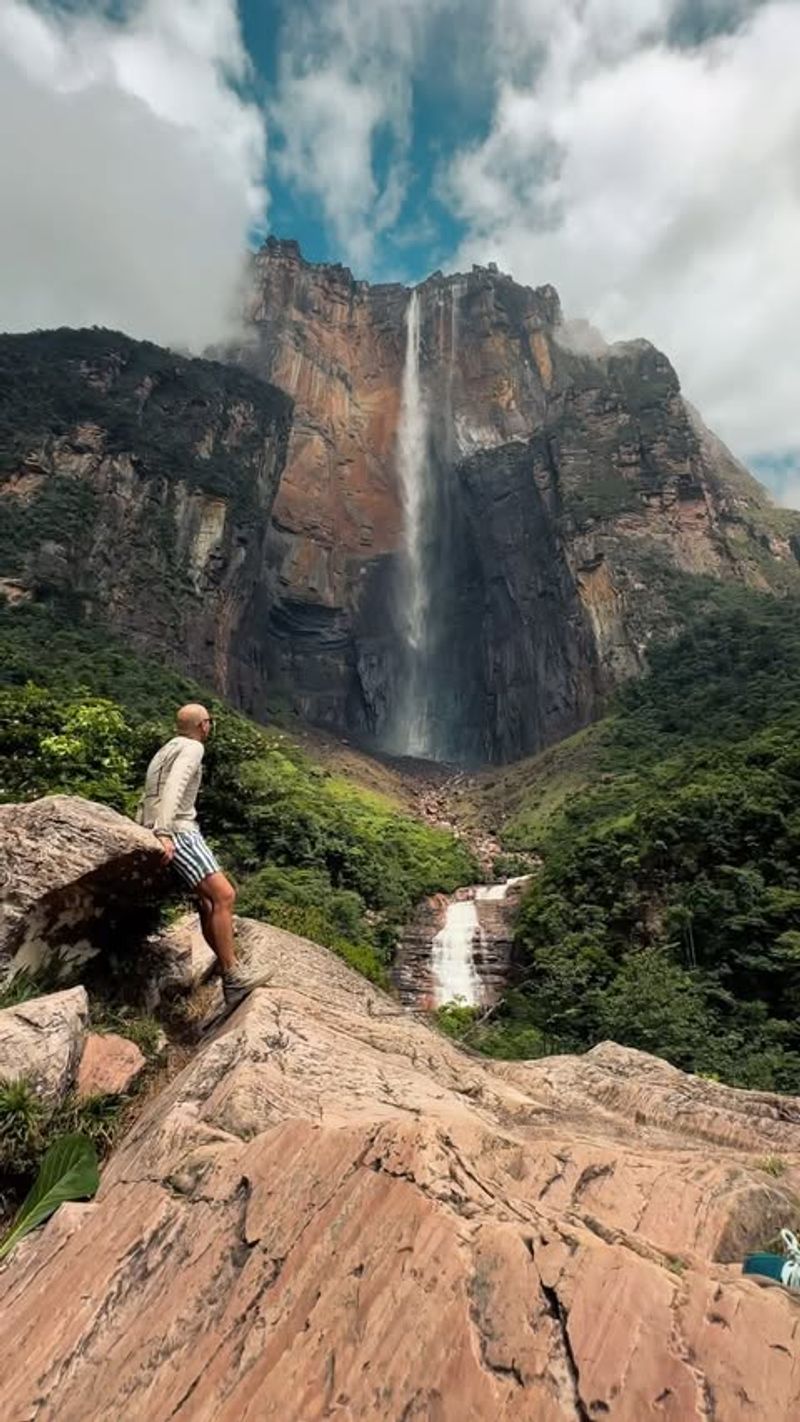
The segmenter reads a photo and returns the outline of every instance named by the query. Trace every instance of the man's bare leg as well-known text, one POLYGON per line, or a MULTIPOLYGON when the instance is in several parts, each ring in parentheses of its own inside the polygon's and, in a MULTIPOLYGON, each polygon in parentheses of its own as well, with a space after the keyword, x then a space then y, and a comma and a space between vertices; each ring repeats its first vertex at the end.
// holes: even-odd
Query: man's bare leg
POLYGON ((223 973, 231 971, 236 965, 234 945, 233 912, 236 895, 235 890, 223 873, 217 871, 203 879, 196 889, 203 935, 216 955, 223 973))
POLYGON ((202 934, 207 944, 213 949, 213 945, 210 934, 211 930, 210 922, 212 913, 212 901, 198 890, 197 893, 197 902, 202 934))

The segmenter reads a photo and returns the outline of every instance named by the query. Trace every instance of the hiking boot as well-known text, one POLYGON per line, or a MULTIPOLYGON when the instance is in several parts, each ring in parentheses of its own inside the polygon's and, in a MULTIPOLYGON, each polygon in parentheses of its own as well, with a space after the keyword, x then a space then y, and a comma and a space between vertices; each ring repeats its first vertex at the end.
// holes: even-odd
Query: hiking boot
POLYGON ((751 1277, 753 1281, 763 1286, 781 1286, 792 1292, 800 1294, 800 1245, 794 1234, 786 1229, 782 1229, 781 1236, 786 1254, 756 1253, 746 1257, 743 1264, 743 1273, 751 1277))
POLYGON ((254 965, 245 965, 240 962, 232 969, 222 974, 223 993, 226 1005, 230 1009, 238 1006, 255 988, 269 984, 272 975, 270 970, 266 968, 259 969, 254 965))

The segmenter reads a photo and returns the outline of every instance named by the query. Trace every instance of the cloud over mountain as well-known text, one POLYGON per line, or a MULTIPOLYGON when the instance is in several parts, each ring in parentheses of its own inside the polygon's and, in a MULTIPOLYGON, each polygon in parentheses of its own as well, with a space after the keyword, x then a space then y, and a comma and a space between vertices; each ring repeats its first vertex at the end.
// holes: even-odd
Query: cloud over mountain
POLYGON ((165 342, 198 348, 223 334, 236 309, 238 285, 249 229, 264 218, 265 130, 260 110, 240 94, 249 69, 234 0, 151 0, 128 6, 119 20, 97 8, 43 12, 24 0, 5 0, 0 13, 0 127, 15 138, 0 145, 0 186, 5 217, 0 227, 0 329, 59 325, 104 324, 165 342))

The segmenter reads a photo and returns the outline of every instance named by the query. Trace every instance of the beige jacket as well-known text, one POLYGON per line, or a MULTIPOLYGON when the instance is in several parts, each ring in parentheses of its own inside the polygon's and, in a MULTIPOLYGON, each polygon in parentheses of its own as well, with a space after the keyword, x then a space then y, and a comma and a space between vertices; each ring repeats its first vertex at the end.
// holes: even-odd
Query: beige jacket
POLYGON ((203 742, 177 734, 156 753, 147 769, 144 793, 137 816, 140 823, 158 833, 170 835, 198 830, 195 802, 201 784, 204 747, 203 742))

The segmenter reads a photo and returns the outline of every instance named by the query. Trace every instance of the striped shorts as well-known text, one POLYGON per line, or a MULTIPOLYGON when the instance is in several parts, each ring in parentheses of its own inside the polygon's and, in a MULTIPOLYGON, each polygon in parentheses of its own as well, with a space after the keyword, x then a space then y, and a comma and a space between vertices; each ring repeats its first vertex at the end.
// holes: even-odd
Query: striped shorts
POLYGON ((171 862, 173 867, 183 880, 192 888, 196 888, 199 883, 209 875, 220 871, 221 867, 214 854, 199 831, 177 833, 172 836, 175 847, 174 855, 171 862))

